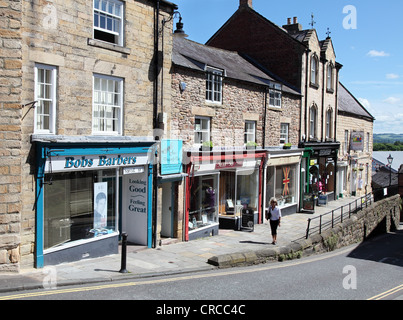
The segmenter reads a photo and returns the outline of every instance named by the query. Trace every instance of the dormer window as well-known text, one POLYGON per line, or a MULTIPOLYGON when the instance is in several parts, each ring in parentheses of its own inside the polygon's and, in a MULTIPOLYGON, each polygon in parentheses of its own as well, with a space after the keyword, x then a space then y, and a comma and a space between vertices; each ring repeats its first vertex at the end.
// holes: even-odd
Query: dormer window
POLYGON ((223 71, 215 68, 207 67, 206 70, 206 101, 209 102, 217 103, 221 104, 222 102, 222 87, 223 71))

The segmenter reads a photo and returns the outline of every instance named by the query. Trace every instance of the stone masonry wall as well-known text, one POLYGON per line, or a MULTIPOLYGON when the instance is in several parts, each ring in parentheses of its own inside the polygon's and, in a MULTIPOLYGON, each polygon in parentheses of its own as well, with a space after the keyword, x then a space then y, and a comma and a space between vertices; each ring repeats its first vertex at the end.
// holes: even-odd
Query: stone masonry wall
POLYGON ((22 81, 21 77, 22 71, 21 36, 21 9, 22 1, 18 0, 9 1, 0 1, 0 120, 0 272, 18 272, 20 267, 20 261, 21 197, 20 193, 21 189, 21 122, 22 112, 21 103, 22 81))
MULTIPOLYGON (((246 120, 256 121, 256 141, 259 146, 263 146, 263 125, 265 96, 263 88, 255 85, 244 83, 230 79, 224 79, 223 86, 223 103, 219 105, 206 102, 205 97, 205 74, 174 66, 173 70, 172 91, 174 103, 172 107, 172 123, 171 138, 183 139, 185 148, 190 148, 194 143, 194 122, 195 116, 211 117, 211 135, 214 146, 224 146, 229 147, 244 145, 244 128, 246 120), (186 83, 186 91, 180 92, 179 85, 182 81, 186 83)), ((281 110, 267 106, 266 137, 266 146, 280 146, 280 123, 289 123, 289 141, 294 145, 298 144, 299 135, 300 103, 299 97, 283 93, 281 110)))

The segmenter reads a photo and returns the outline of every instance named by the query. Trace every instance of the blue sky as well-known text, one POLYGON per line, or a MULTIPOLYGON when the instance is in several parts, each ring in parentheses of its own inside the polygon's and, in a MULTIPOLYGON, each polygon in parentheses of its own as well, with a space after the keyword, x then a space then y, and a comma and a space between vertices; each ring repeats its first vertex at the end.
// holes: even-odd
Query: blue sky
MULTIPOLYGON (((286 24, 288 17, 298 17, 298 22, 306 29, 310 28, 311 14, 314 13, 315 28, 321 41, 326 38, 327 27, 329 28, 336 53, 336 60, 343 65, 340 75, 340 80, 356 98, 360 100, 367 109, 376 119, 374 126, 374 133, 403 133, 403 39, 401 30, 403 29, 403 0, 386 0, 382 1, 368 0, 304 0, 284 0, 280 1, 266 0, 253 0, 253 9, 279 26, 286 24)), ((205 43, 232 15, 238 8, 240 0, 173 0, 178 6, 183 20, 185 32, 189 35, 188 39, 201 43, 205 43)))

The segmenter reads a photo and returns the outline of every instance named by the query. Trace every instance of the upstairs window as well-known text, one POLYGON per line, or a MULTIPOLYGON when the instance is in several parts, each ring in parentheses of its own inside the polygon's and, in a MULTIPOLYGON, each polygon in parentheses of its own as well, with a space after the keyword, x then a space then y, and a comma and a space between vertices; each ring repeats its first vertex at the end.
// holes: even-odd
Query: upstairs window
POLYGON ((326 138, 332 138, 332 109, 328 109, 326 113, 326 138))
POLYGON ((245 145, 246 144, 249 142, 256 142, 256 122, 254 121, 245 121, 244 141, 245 145))
POLYGON ((311 85, 318 86, 319 82, 318 76, 319 74, 319 62, 317 57, 315 56, 317 55, 313 55, 311 58, 311 81, 310 79, 311 85))
POLYGON ((310 125, 309 129, 310 129, 309 135, 310 139, 315 139, 317 135, 317 131, 316 127, 317 121, 317 111, 316 106, 312 106, 310 109, 310 125))
POLYGON ((289 142, 289 124, 287 123, 281 123, 280 134, 280 144, 284 144, 289 142))
POLYGON ((329 64, 327 70, 327 91, 329 92, 333 92, 334 88, 333 73, 333 65, 331 64, 329 64))
POLYGON ((108 76, 94 75, 93 106, 93 134, 122 134, 123 96, 123 79, 108 76))
POLYGON ((194 138, 194 142, 196 145, 200 145, 204 142, 206 142, 211 141, 210 132, 210 118, 206 117, 196 117, 195 119, 194 138))
POLYGON ((220 70, 209 67, 207 67, 206 72, 206 101, 210 102, 219 103, 221 104, 222 100, 222 84, 223 72, 220 70))
POLYGON ((94 0, 94 39, 100 40, 115 44, 121 46, 123 45, 123 4, 121 1, 113 0, 94 0))
POLYGON ((35 64, 35 101, 37 101, 34 114, 35 119, 34 128, 35 133, 53 134, 55 133, 56 111, 56 81, 57 71, 56 67, 47 65, 35 64))
POLYGON ((269 95, 269 105, 270 107, 274 107, 281 108, 281 100, 282 96, 281 91, 281 85, 279 84, 270 84, 269 95))

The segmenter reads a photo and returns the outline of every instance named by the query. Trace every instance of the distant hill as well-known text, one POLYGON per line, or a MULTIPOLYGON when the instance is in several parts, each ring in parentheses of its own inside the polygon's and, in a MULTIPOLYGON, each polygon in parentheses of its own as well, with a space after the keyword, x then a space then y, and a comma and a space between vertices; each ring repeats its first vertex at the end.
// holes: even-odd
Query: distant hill
POLYGON ((380 134, 375 134, 374 132, 373 137, 373 142, 376 143, 393 143, 397 141, 402 142, 403 142, 403 134, 384 133, 380 134))

